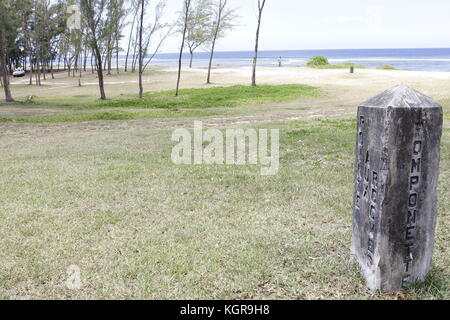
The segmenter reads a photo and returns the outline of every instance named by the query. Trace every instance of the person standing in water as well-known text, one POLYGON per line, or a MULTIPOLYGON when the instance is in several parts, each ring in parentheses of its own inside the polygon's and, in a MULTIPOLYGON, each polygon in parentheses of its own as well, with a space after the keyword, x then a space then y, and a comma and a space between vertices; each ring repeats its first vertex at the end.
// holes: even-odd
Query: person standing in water
POLYGON ((280 68, 282 65, 282 58, 281 55, 278 59, 278 62, 280 68))

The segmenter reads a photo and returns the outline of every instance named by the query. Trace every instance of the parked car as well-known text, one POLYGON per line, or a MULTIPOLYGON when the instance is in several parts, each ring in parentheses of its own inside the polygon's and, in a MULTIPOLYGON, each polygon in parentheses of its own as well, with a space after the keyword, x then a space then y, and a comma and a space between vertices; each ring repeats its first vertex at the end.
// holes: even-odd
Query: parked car
POLYGON ((25 76, 25 72, 23 68, 17 68, 13 73, 13 77, 21 77, 25 76))

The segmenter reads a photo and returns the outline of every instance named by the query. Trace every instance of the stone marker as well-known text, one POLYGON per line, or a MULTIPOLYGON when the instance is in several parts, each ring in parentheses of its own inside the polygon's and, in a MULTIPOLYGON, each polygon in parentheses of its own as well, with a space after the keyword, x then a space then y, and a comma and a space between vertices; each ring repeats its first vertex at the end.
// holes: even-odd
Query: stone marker
POLYGON ((442 107, 428 97, 404 85, 399 85, 361 104, 358 108, 356 158, 356 175, 353 217, 353 229, 352 250, 357 257, 370 289, 391 292, 403 290, 406 284, 424 281, 431 267, 434 243, 437 212, 437 188, 443 118, 442 107))

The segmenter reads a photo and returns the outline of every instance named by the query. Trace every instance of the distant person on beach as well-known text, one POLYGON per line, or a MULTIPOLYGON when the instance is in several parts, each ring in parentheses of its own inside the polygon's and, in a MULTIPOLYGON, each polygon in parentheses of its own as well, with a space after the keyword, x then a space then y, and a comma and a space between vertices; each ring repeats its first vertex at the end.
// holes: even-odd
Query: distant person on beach
POLYGON ((281 55, 278 59, 278 62, 280 68, 282 65, 282 58, 281 55))

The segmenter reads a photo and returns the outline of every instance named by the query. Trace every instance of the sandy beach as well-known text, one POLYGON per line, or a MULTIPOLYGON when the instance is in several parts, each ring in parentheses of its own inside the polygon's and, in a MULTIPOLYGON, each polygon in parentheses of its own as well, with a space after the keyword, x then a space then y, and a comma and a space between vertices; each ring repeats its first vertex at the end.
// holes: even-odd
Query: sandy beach
MULTIPOLYGON (((303 67, 261 67, 257 69, 258 84, 294 84, 301 83, 320 87, 324 89, 333 91, 338 88, 344 93, 350 91, 353 98, 357 100, 363 100, 380 91, 401 83, 408 85, 437 99, 446 98, 449 87, 450 77, 450 72, 403 71, 399 70, 356 69, 355 74, 350 74, 347 69, 315 69, 303 67)), ((96 76, 89 71, 83 72, 81 80, 82 87, 78 86, 78 74, 74 77, 68 77, 66 72, 57 72, 53 80, 49 74, 40 87, 28 85, 29 78, 11 78, 13 95, 19 97, 32 95, 37 96, 94 95, 98 92, 96 76)), ((144 76, 144 91, 170 90, 174 88, 177 69, 169 67, 152 67, 147 70, 144 76)), ((105 83, 107 95, 113 97, 122 94, 133 94, 137 92, 137 73, 125 73, 122 69, 118 75, 114 69, 111 75, 105 75, 105 83)), ((251 67, 214 67, 212 76, 213 86, 227 86, 239 84, 249 84, 251 75, 251 67)), ((206 68, 183 68, 181 88, 198 88, 207 87, 205 80, 207 72, 206 68)))

